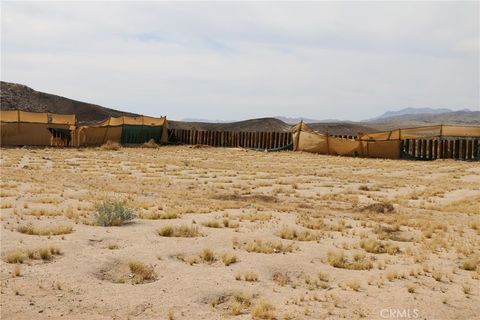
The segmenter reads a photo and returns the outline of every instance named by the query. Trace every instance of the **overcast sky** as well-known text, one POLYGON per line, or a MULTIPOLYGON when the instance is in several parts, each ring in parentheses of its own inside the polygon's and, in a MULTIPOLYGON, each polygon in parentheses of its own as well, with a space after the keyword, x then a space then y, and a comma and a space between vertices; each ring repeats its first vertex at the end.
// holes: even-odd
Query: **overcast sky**
POLYGON ((373 117, 386 111, 409 107, 445 107, 455 109, 469 108, 479 110, 479 2, 311 2, 299 3, 275 2, 214 3, 162 2, 64 3, 41 2, 31 3, 2 1, 1 60, 1 77, 3 81, 22 83, 35 89, 113 108, 154 116, 165 115, 172 119, 195 118, 227 120, 279 115, 320 119, 343 119, 358 120, 373 117))

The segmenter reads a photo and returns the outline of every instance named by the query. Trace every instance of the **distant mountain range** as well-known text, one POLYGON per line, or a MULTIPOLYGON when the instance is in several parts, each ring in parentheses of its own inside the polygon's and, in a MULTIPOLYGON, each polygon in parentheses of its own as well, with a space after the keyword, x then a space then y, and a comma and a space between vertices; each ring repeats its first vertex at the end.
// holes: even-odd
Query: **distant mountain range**
MULTIPOLYGON (((174 121, 169 118, 169 127, 174 128, 179 128, 203 130, 247 131, 289 131, 293 125, 303 120, 319 132, 328 132, 332 134, 340 134, 353 135, 359 132, 368 132, 401 128, 439 124, 473 125, 480 126, 480 111, 473 111, 466 109, 455 111, 444 108, 406 108, 396 111, 389 111, 377 117, 359 122, 334 120, 319 120, 307 118, 292 118, 280 116, 276 117, 262 118, 239 121, 211 121, 203 119, 185 119, 181 121, 174 121)), ((137 114, 104 107, 98 105, 74 100, 63 97, 34 90, 24 85, 0 81, 0 104, 2 110, 19 110, 35 112, 46 112, 64 114, 76 114, 80 123, 90 123, 103 120, 111 116, 117 117, 124 115, 131 116, 137 114)))
MULTIPOLYGON (((429 115, 438 114, 452 112, 453 112, 453 110, 445 108, 414 108, 408 107, 410 108, 405 108, 400 110, 394 111, 388 111, 381 115, 377 117, 371 119, 365 120, 368 121, 382 119, 400 116, 406 115, 431 114, 429 115)), ((466 109, 464 110, 468 111, 470 110, 466 109)))

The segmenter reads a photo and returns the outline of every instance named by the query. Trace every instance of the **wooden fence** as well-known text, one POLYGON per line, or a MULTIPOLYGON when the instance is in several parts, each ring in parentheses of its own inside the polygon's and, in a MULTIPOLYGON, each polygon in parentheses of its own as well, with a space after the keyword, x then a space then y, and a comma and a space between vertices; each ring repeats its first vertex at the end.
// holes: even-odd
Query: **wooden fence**
POLYGON ((228 131, 202 131, 182 129, 169 129, 169 141, 175 143, 189 144, 193 145, 197 144, 206 145, 217 147, 240 147, 256 149, 279 149, 288 147, 292 142, 292 134, 289 132, 250 132, 228 131))
POLYGON ((459 139, 459 138, 436 138, 431 139, 410 139, 402 140, 402 158, 409 158, 426 160, 443 159, 474 160, 480 160, 480 138, 459 139))
MULTIPOLYGON (((292 142, 292 134, 289 132, 249 132, 227 131, 202 131, 183 129, 169 129, 169 142, 194 145, 196 144, 207 145, 217 147, 240 147, 256 149, 280 149, 288 147, 292 142)), ((408 139, 402 140, 401 149, 401 157, 407 159, 433 160, 438 159, 480 160, 480 138, 461 139, 457 138, 447 138, 412 139, 408 139)), ((356 139, 358 136, 346 135, 331 135, 335 137, 347 139, 356 139)))

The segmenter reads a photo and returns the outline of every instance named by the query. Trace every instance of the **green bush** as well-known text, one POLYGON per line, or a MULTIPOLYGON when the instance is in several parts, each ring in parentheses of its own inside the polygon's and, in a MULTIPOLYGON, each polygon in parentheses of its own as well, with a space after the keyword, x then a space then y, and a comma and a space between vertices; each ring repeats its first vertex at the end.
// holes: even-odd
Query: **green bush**
POLYGON ((136 217, 132 209, 126 207, 124 202, 116 200, 107 200, 99 203, 95 205, 95 220, 97 225, 102 226, 118 226, 122 225, 126 222, 132 220, 136 217))

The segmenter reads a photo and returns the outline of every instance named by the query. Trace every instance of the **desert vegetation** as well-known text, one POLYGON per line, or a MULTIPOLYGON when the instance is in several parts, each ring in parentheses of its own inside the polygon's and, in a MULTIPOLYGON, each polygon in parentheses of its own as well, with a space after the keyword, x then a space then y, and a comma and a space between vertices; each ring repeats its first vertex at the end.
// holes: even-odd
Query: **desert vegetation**
POLYGON ((88 149, 6 149, 1 152, 0 218, 2 222, 1 282, 2 318, 10 319, 21 313, 27 318, 98 318, 100 314, 118 318, 231 319, 330 319, 353 318, 379 319, 382 308, 416 308, 423 319, 474 319, 480 312, 480 229, 478 204, 480 200, 480 170, 477 163, 446 160, 427 162, 348 158, 289 152, 268 153, 233 149, 162 147, 149 143, 137 148, 109 145, 88 149))

